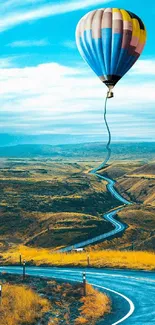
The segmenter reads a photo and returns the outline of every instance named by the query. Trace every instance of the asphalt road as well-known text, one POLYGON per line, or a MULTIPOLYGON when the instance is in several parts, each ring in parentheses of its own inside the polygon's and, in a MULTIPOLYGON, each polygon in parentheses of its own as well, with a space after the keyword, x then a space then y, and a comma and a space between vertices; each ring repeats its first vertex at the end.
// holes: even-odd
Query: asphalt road
MULTIPOLYGON (((138 271, 101 269, 89 268, 82 269, 76 268, 29 267, 26 267, 26 274, 34 276, 38 276, 73 281, 82 282, 82 273, 86 271, 87 282, 93 285, 101 291, 103 291, 110 295, 112 302, 112 313, 98 323, 98 325, 115 325, 119 324, 130 325, 155 325, 155 273, 151 272, 138 271)), ((125 226, 120 222, 114 219, 114 218, 118 211, 123 208, 118 208, 103 215, 104 218, 112 223, 115 229, 107 233, 88 240, 84 241, 73 246, 66 247, 61 251, 69 251, 75 248, 84 247, 88 245, 111 237, 124 230, 125 226)), ((111 194, 121 202, 126 205, 131 204, 131 203, 123 198, 116 190, 114 186, 116 182, 95 172, 93 173, 97 176, 107 181, 107 187, 111 194)), ((17 267, 10 266, 6 267, 0 267, 0 272, 6 272, 14 274, 22 274, 22 267, 17 267)))
MULTIPOLYGON (((39 276, 43 277, 60 279, 64 280, 82 282, 82 274, 85 270, 87 281, 100 290, 109 294, 112 301, 112 313, 103 320, 98 323, 98 325, 115 325, 119 324, 128 325, 155 325, 155 273, 151 272, 138 271, 101 269, 85 268, 86 269, 70 268, 34 267, 26 267, 26 274, 34 276, 39 276)), ((14 274, 22 274, 22 267, 15 267, 0 267, 0 272, 6 272, 14 274)))
MULTIPOLYGON (((73 245, 68 246, 60 250, 62 252, 68 252, 74 249, 83 248, 91 244, 97 243, 111 238, 112 236, 116 236, 117 234, 122 232, 125 230, 126 226, 123 223, 113 218, 117 215, 118 211, 122 210, 124 208, 116 208, 116 209, 107 213, 103 215, 103 218, 112 223, 112 224, 114 228, 113 230, 108 232, 92 238, 73 245)), ((107 188, 111 195, 115 197, 121 204, 128 205, 132 204, 132 203, 123 198, 116 190, 115 187, 115 181, 109 178, 103 176, 99 174, 95 171, 91 171, 91 173, 104 180, 107 182, 107 188)))
POLYGON ((107 177, 101 175, 97 173, 94 173, 96 176, 106 181, 107 181, 108 185, 107 183, 107 188, 112 195, 113 196, 119 201, 124 204, 127 205, 133 204, 132 203, 125 199, 117 192, 115 188, 115 183, 117 183, 113 180, 107 177))
POLYGON ((68 246, 60 250, 62 252, 68 252, 74 249, 86 247, 87 246, 94 243, 100 242, 112 237, 113 236, 117 236, 115 235, 125 230, 126 226, 120 222, 114 219, 114 217, 117 213, 117 212, 121 210, 122 209, 116 209, 116 210, 109 212, 103 215, 104 219, 105 219, 113 224, 114 228, 114 229, 104 234, 102 234, 92 238, 70 246, 68 246))

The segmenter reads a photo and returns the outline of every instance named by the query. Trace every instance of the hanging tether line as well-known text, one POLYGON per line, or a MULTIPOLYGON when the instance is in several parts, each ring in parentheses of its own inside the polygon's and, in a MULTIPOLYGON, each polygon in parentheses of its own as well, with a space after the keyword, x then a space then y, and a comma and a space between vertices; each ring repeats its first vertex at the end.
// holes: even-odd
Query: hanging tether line
POLYGON ((91 173, 94 173, 100 170, 105 167, 111 156, 111 150, 110 146, 111 142, 111 134, 109 126, 107 120, 106 116, 107 112, 107 102, 108 98, 112 98, 110 97, 108 97, 108 93, 105 99, 104 112, 104 119, 108 134, 108 141, 106 145, 107 154, 105 159, 102 164, 100 164, 97 168, 92 170, 91 173))

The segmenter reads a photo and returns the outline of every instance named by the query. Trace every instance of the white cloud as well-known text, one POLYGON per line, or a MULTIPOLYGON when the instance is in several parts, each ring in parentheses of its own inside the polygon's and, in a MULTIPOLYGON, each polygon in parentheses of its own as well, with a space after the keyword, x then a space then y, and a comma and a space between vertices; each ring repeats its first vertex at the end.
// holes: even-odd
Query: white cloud
MULTIPOLYGON (((4 128, 17 129, 33 133, 39 132, 44 133, 63 133, 64 131, 75 134, 75 133, 92 134, 90 133, 102 134, 105 130, 102 123, 103 119, 103 115, 104 99, 107 89, 93 73, 87 73, 84 69, 67 67, 56 63, 51 63, 47 64, 42 64, 34 67, 18 68, 8 68, 0 69, 0 104, 1 110, 0 114, 8 114, 3 123, 1 117, 1 125, 3 124, 4 128), (9 114, 14 117, 9 119, 9 114)), ((153 136, 154 130, 153 124, 151 117, 153 113, 155 98, 155 88, 151 81, 142 82, 140 77, 133 75, 133 79, 127 78, 116 86, 114 99, 108 100, 107 116, 110 123, 111 129, 113 134, 123 136, 128 130, 128 134, 140 134, 143 136, 144 132, 153 136)))
MULTIPOLYGON (((10 110, 38 110, 43 108, 49 111, 58 112, 86 110, 93 110, 95 104, 99 109, 102 107, 107 89, 93 73, 87 74, 84 70, 63 66, 57 63, 50 63, 46 64, 41 64, 35 67, 17 68, 0 68, 0 100, 3 101, 3 97, 15 99, 18 103, 15 107, 9 106, 11 104, 6 100, 2 103, 8 106, 10 110)), ((115 88, 115 98, 108 102, 111 111, 115 111, 115 107, 119 107, 119 111, 123 110, 125 106, 129 111, 146 105, 153 106, 155 99, 155 87, 153 83, 148 81, 143 82, 139 81, 133 83, 129 78, 126 82, 120 82, 115 88)), ((3 67, 4 62, 0 63, 3 67)))
MULTIPOLYGON (((4 14, 1 16, 0 23, 0 30, 1 32, 13 27, 24 22, 30 22, 30 21, 55 15, 62 14, 79 10, 86 8, 93 7, 95 5, 107 3, 112 1, 114 0, 96 0, 95 3, 94 3, 94 0, 82 0, 68 1, 62 2, 58 4, 57 3, 53 4, 40 4, 40 6, 37 0, 38 5, 33 10, 33 6, 26 6, 23 9, 23 5, 22 1, 19 2, 16 0, 13 1, 12 2, 12 7, 13 9, 13 3, 15 4, 14 5, 18 5, 15 9, 15 10, 7 14, 6 14, 4 10, 4 14)), ((30 1, 26 1, 28 2, 24 4, 26 4, 30 3, 30 1)), ((0 11, 3 12, 3 6, 0 11)), ((32 3, 33 5, 33 0, 32 3)))
POLYGON ((41 39, 39 40, 27 40, 15 41, 11 43, 7 44, 7 46, 15 48, 13 47, 41 47, 46 46, 50 44, 47 39, 41 39))
POLYGON ((143 75, 155 75, 155 61, 154 59, 150 60, 143 59, 139 60, 138 60, 133 67, 130 73, 130 74, 143 75))

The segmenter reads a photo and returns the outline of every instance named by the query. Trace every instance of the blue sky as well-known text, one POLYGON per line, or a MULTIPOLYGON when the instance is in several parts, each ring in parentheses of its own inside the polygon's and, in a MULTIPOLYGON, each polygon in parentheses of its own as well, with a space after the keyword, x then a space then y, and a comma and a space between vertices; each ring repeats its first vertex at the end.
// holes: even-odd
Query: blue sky
POLYGON ((118 0, 113 1, 89 0, 56 1, 42 0, 4 0, 0 7, 0 42, 1 46, 0 67, 0 121, 1 133, 48 134, 60 134, 89 135, 96 139, 106 140, 106 131, 102 122, 104 99, 107 89, 100 81, 81 58, 75 45, 75 28, 80 18, 87 12, 96 8, 107 7, 119 7, 132 11, 141 17, 147 27, 148 38, 147 43, 141 57, 130 71, 122 79, 115 88, 115 98, 108 102, 108 119, 113 136, 113 141, 128 139, 133 140, 154 140, 155 132, 154 116, 155 112, 155 38, 154 34, 155 12, 155 0, 148 0, 143 7, 141 0, 118 0))

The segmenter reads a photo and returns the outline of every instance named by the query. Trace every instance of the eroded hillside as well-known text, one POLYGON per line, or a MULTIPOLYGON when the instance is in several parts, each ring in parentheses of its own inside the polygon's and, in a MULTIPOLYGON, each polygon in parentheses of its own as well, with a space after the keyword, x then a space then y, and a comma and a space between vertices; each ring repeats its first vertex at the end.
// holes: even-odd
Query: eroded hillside
MULTIPOLYGON (((56 162, 49 159, 36 158, 34 159, 0 159, 0 238, 1 250, 6 250, 14 245, 23 244, 29 246, 55 248, 73 244, 81 241, 107 232, 112 229, 112 225, 103 219, 103 214, 109 210, 120 205, 120 202, 113 198, 106 188, 106 182, 93 175, 88 172, 99 163, 93 161, 87 162, 56 162)), ((117 238, 97 245, 103 248, 118 248, 122 249, 134 247, 147 250, 152 250, 155 245, 155 216, 154 211, 155 200, 154 196, 155 182, 155 164, 152 162, 147 164, 142 161, 121 161, 114 162, 102 171, 103 175, 108 176, 116 180, 116 189, 125 197, 134 203, 119 212, 118 217, 129 226, 124 234, 117 238)))
POLYGON ((125 208, 118 213, 118 217, 124 222, 128 224, 128 228, 125 232, 121 238, 117 238, 109 242, 102 243, 98 246, 109 248, 115 248, 116 246, 123 249, 126 248, 133 249, 154 250, 155 246, 155 163, 153 162, 146 164, 142 162, 116 162, 111 165, 104 170, 104 174, 116 180, 116 187, 119 192, 126 198, 131 201, 133 204, 125 208))
POLYGON ((117 200, 113 199, 106 189, 106 183, 87 173, 91 165, 83 163, 56 163, 51 160, 35 159, 32 160, 28 159, 11 159, 1 161, 0 176, 0 231, 1 249, 8 248, 8 245, 23 243, 29 245, 33 245, 43 247, 51 247, 53 248, 68 245, 97 235, 109 231, 113 226, 102 218, 102 213, 107 211, 118 204, 117 200))

